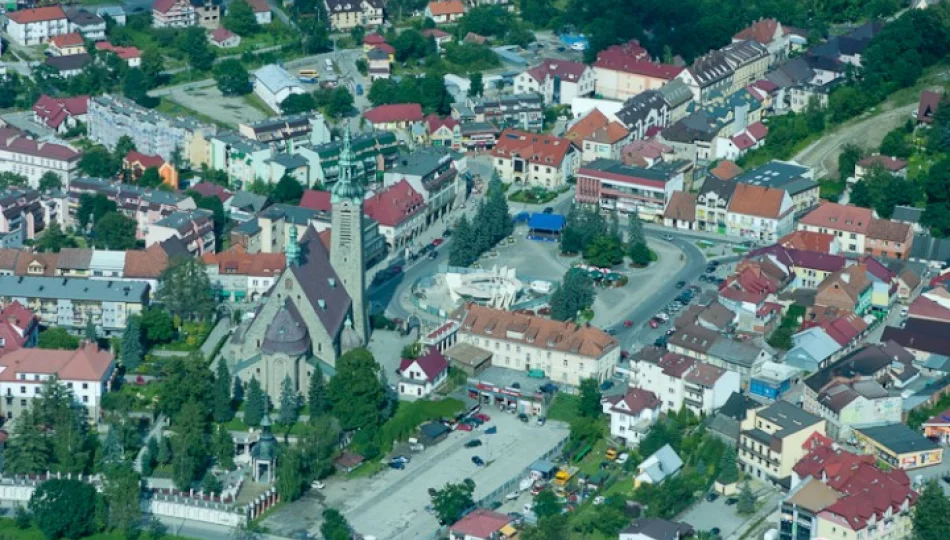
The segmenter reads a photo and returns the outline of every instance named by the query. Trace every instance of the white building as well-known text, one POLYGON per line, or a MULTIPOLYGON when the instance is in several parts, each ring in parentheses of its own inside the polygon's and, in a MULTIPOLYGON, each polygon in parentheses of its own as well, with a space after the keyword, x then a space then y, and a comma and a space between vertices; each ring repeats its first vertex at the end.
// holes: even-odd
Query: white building
POLYGON ((402 359, 399 369, 400 379, 398 385, 400 395, 415 398, 426 397, 446 380, 449 367, 448 363, 437 347, 430 347, 424 354, 414 359, 406 358, 402 359))
POLYGON ((282 111, 280 105, 289 95, 306 93, 298 80, 290 75, 285 69, 271 63, 259 69, 254 74, 254 92, 272 109, 278 114, 282 111))
POLYGON ((5 399, 2 403, 3 416, 8 420, 14 419, 29 406, 33 399, 40 396, 45 382, 54 377, 62 384, 71 390, 76 401, 87 408, 90 421, 98 421, 101 398, 108 388, 115 365, 113 354, 105 350, 101 350, 94 344, 87 344, 78 350, 51 350, 32 348, 21 348, 0 357, 0 393, 5 399))
POLYGON ((794 231, 794 206, 791 197, 786 190, 738 183, 735 187, 726 217, 727 234, 769 244, 794 231))
POLYGON ((537 66, 523 72, 516 76, 514 82, 515 93, 519 94, 528 93, 537 93, 543 97, 545 104, 553 105, 558 104, 571 104, 575 98, 593 95, 595 89, 596 77, 593 69, 584 63, 546 58, 537 66))
POLYGON ((23 132, 9 128, 0 128, 0 172, 10 172, 26 176, 30 188, 38 189, 40 179, 45 173, 52 172, 58 175, 63 183, 63 187, 68 187, 69 183, 78 175, 78 166, 81 158, 81 154, 64 145, 36 141, 26 136, 23 132))
POLYGON ((659 484, 666 479, 675 475, 680 471, 684 463, 672 447, 668 444, 666 444, 638 465, 638 472, 634 480, 636 486, 646 483, 651 484, 659 484))
POLYGON ((54 36, 70 33, 69 22, 63 9, 57 5, 32 9, 25 9, 6 13, 5 16, 8 20, 6 30, 11 40, 23 46, 30 46, 44 43, 54 36))
POLYGON ((549 135, 506 129, 500 136, 496 145, 491 152, 494 169, 498 172, 503 182, 522 182, 525 186, 549 189, 556 189, 566 184, 569 178, 575 175, 579 167, 581 154, 568 139, 549 135))
POLYGON ((469 303, 453 315, 453 319, 461 323, 458 340, 491 353, 493 365, 522 371, 540 370, 555 383, 578 386, 583 379, 592 379, 603 382, 611 376, 612 370, 619 360, 620 351, 617 341, 601 329, 591 326, 584 326, 490 308, 473 303, 469 303))
POLYGON ((664 349, 651 348, 643 349, 631 358, 630 374, 632 386, 652 389, 661 400, 661 411, 667 413, 675 413, 685 407, 697 415, 710 415, 723 406, 731 394, 740 390, 740 375, 736 372, 730 371, 674 353, 665 353, 664 349))
POLYGON ((661 410, 661 401, 652 391, 632 387, 627 389, 624 395, 605 398, 602 402, 603 412, 610 416, 610 431, 611 437, 620 441, 630 447, 637 446, 658 418, 661 410))

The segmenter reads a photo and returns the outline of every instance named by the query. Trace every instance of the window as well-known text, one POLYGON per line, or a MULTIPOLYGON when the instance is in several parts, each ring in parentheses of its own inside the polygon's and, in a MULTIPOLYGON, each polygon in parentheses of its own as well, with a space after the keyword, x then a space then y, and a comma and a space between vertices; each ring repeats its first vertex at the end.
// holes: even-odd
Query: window
POLYGON ((20 388, 20 392, 21 394, 25 394, 26 392, 26 388, 25 386, 21 386, 20 388))
POLYGON ((83 383, 82 385, 82 389, 88 389, 88 383, 83 383))
POLYGON ((82 398, 83 403, 88 403, 88 396, 83 395, 82 398))

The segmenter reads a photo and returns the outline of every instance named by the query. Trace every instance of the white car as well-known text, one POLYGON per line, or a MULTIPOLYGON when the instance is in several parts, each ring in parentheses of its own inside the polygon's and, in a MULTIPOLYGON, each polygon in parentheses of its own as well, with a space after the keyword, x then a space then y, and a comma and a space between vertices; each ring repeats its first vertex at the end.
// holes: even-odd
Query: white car
POLYGON ((616 464, 620 465, 624 465, 628 460, 629 458, 629 454, 627 453, 621 453, 616 460, 616 464))
POLYGON ((514 500, 518 498, 520 493, 516 492, 509 492, 505 497, 506 500, 514 500))
POLYGON ((594 498, 593 503, 595 505, 600 505, 604 503, 605 501, 605 497, 603 496, 598 496, 594 498))
POLYGON ((662 236, 662 239, 666 241, 673 241, 674 239, 674 237, 673 236, 669 234, 666 234, 662 236))
POLYGON ((311 484, 312 489, 313 488, 319 490, 325 489, 325 485, 322 481, 316 480, 311 484))

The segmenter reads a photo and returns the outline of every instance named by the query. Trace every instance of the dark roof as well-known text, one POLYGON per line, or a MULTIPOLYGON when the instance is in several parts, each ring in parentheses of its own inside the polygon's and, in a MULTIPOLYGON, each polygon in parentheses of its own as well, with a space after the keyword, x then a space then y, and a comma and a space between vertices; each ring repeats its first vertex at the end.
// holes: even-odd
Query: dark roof
POLYGON ((727 400, 725 404, 720 408, 717 414, 728 417, 741 422, 746 419, 746 412, 750 409, 755 409, 761 406, 761 403, 745 395, 738 392, 733 392, 727 400))
POLYGON ((330 263, 329 253, 320 240, 317 231, 311 226, 307 231, 301 244, 300 263, 292 265, 291 269, 313 308, 329 335, 336 336, 341 329, 350 311, 352 301, 335 271, 330 263))
POLYGON ((736 182, 724 181, 709 176, 704 182, 701 189, 699 190, 698 195, 702 196, 708 193, 714 193, 718 198, 726 201, 730 201, 735 190, 736 186, 736 182))
POLYGON ((914 318, 908 319, 903 327, 885 327, 881 340, 892 340, 905 348, 950 356, 950 323, 914 318))
POLYGON ((897 205, 894 209, 891 219, 895 221, 907 223, 918 223, 923 213, 923 209, 919 208, 897 205))
POLYGON ((772 423, 779 425, 783 429, 773 435, 780 437, 797 432, 821 421, 822 419, 787 401, 779 400, 771 405, 757 412, 757 417, 763 418, 772 423))
POLYGON ((445 434, 450 430, 445 425, 440 422, 431 422, 421 426, 420 430, 423 435, 430 439, 437 439, 445 434))
MULTIPOLYGON (((871 377, 887 367, 895 360, 900 361, 899 355, 895 354, 884 345, 878 344, 864 347, 855 351, 838 361, 826 367, 806 378, 804 382, 810 389, 816 393, 820 392, 827 384, 837 377, 849 379, 860 377, 871 377)), ((882 340, 886 340, 886 330, 882 340)))
POLYGON ((92 59, 90 55, 85 53, 65 56, 51 56, 46 59, 45 64, 61 72, 64 71, 71 71, 80 69, 91 63, 92 59))
POLYGON ((659 518, 642 518, 632 523, 622 530, 620 534, 640 534, 655 540, 677 540, 691 535, 695 532, 692 526, 686 523, 680 522, 674 522, 659 518))
POLYGON ((944 262, 950 259, 950 238, 937 238, 933 237, 928 234, 915 234, 911 248, 910 258, 916 260, 925 261, 944 262))
POLYGON ((896 454, 915 452, 931 451, 940 448, 938 444, 902 423, 895 423, 878 426, 857 428, 853 428, 896 454))
POLYGON ((261 349, 264 354, 273 354, 282 353, 292 357, 306 354, 310 349, 311 342, 306 325, 296 307, 288 298, 267 327, 261 349))
POLYGON ((659 111, 668 107, 663 95, 657 91, 647 91, 630 98, 623 105, 621 109, 617 112, 616 116, 625 126, 629 127, 634 125, 639 121, 646 121, 650 112, 655 110, 659 111))

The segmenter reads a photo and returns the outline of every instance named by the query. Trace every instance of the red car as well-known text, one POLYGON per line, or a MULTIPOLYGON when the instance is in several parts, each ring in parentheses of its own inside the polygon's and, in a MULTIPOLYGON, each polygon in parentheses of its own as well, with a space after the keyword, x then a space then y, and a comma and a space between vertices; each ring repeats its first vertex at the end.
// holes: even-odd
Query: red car
POLYGON ((431 243, 433 246, 437 246, 441 245, 444 241, 444 239, 440 237, 433 240, 431 243))
POLYGON ((658 328, 659 324, 657 320, 658 319, 651 319, 649 322, 650 327, 655 329, 658 328))
POLYGON ((475 414, 474 417, 479 419, 483 421, 484 422, 489 422, 491 419, 489 415, 482 413, 478 413, 480 414, 475 414))
POLYGON ((469 432, 473 430, 473 428, 470 424, 460 423, 457 425, 457 429, 463 431, 469 432))
POLYGON ((623 324, 624 326, 628 328, 633 326, 633 321, 631 320, 625 320, 623 324))

